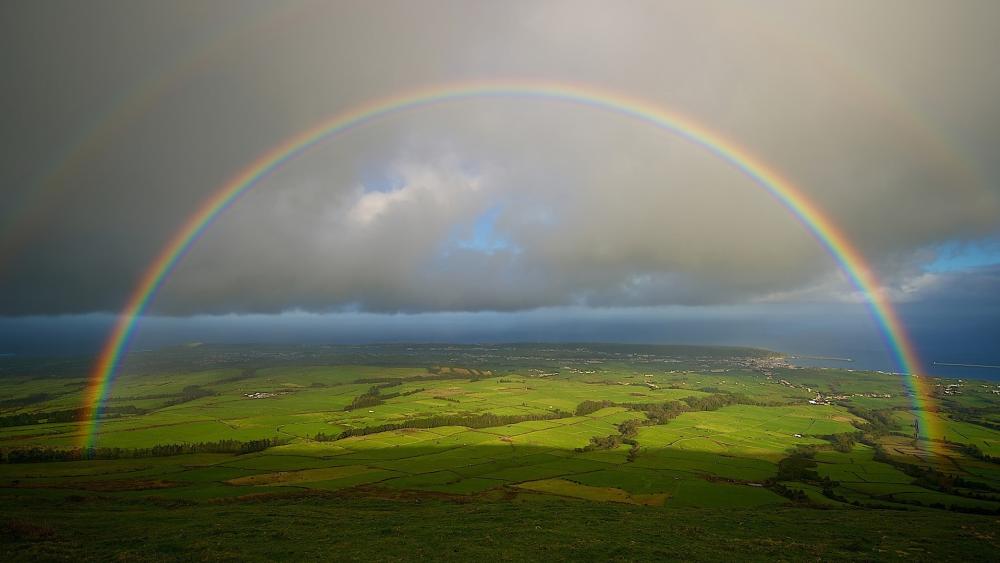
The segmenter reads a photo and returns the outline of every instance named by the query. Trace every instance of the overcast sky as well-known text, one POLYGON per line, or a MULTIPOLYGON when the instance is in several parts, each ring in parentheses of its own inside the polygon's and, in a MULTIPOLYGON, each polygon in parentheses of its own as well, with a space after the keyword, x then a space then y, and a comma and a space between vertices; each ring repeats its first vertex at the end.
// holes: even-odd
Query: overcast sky
MULTIPOLYGON (((0 9, 0 62, 3 72, 0 167, 0 317, 116 312, 160 248, 209 194, 279 141, 359 103, 426 85, 470 79, 536 78, 590 84, 652 102, 718 131, 787 176, 858 245, 897 302, 927 303, 958 292, 966 303, 990 302, 1000 288, 989 266, 1000 261, 1000 4, 994 1, 766 2, 253 2, 39 1, 5 2, 0 9)), ((291 311, 396 313, 526 311, 538 308, 684 306, 713 315, 714 307, 858 301, 835 262, 785 209, 734 169, 694 145, 641 123, 589 108, 535 99, 485 98, 401 113, 336 137, 283 167, 222 215, 178 266, 152 306, 155 315, 273 314, 291 311)))

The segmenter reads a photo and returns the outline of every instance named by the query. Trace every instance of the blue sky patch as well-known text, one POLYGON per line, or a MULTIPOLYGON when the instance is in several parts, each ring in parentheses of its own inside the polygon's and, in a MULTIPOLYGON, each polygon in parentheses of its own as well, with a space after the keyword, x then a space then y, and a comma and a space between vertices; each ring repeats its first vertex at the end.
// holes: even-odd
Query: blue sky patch
POLYGON ((970 243, 950 242, 937 247, 938 255, 936 259, 925 267, 926 271, 936 273, 958 271, 991 265, 1000 264, 1000 237, 970 243))
POLYGON ((505 237, 496 231, 496 223, 502 211, 502 206, 496 204, 479 215, 473 223, 471 237, 457 240, 457 247, 489 254, 504 250, 516 250, 515 246, 505 237))
POLYGON ((502 251, 518 253, 521 249, 507 238, 496 230, 496 223, 503 209, 501 205, 494 205, 475 217, 470 229, 468 224, 460 224, 455 226, 442 249, 442 257, 447 257, 454 248, 477 252, 490 255, 502 251))
POLYGON ((400 189, 405 186, 406 182, 405 178, 401 175, 397 173, 390 167, 378 166, 366 166, 360 172, 360 182, 365 192, 390 192, 400 189))

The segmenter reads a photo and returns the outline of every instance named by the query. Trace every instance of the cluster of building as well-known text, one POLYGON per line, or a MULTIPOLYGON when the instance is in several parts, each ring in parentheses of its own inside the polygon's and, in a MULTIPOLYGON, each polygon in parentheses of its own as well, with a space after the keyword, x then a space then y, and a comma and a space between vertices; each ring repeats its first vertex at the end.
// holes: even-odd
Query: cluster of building
POLYGON ((253 392, 251 393, 244 393, 244 397, 250 399, 262 399, 276 397, 284 394, 285 393, 263 392, 253 392))
MULTIPOLYGON (((958 383, 944 385, 943 391, 945 395, 958 395, 962 392, 961 388, 963 387, 962 380, 957 380, 960 382, 958 383)), ((940 387, 941 383, 936 386, 940 387)))
POLYGON ((814 398, 808 401, 810 404, 821 405, 828 405, 833 404, 833 401, 840 401, 847 400, 853 397, 882 398, 892 398, 891 393, 879 393, 872 392, 868 393, 856 393, 850 394, 824 395, 818 392, 814 398))
POLYGON ((565 370, 570 373, 583 374, 595 374, 597 370, 583 370, 569 366, 563 366, 561 369, 565 370))

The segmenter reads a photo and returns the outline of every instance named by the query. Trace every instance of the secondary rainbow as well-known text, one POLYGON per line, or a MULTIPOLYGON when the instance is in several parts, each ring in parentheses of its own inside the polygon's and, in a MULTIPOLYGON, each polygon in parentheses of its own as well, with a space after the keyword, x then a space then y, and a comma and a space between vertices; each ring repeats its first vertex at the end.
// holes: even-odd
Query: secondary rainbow
POLYGON ((531 80, 450 83, 412 90, 400 95, 370 101, 337 114, 285 140, 261 156, 211 195, 171 238, 145 272, 127 302, 102 349, 85 394, 86 416, 81 445, 85 450, 94 447, 100 419, 100 411, 138 321, 176 265, 216 218, 245 193, 281 167, 318 143, 356 127, 396 113, 468 99, 496 97, 559 101, 608 111, 649 124, 698 145, 737 169, 788 209, 837 262, 850 281, 865 297, 869 308, 906 381, 923 434, 941 436, 928 409, 931 396, 925 378, 920 377, 921 365, 914 347, 896 313, 862 254, 822 210, 788 180, 742 147, 695 121, 652 102, 586 85, 531 80))
POLYGON ((201 73, 211 73, 213 62, 229 54, 241 53, 247 41, 291 26, 311 16, 311 6, 319 4, 319 0, 311 0, 307 3, 292 5, 277 1, 243 16, 229 19, 223 28, 202 40, 186 45, 186 54, 161 69, 152 68, 146 79, 140 81, 116 98, 110 96, 104 109, 94 114, 90 124, 78 133, 78 137, 56 155, 51 166, 44 168, 43 175, 32 181, 33 187, 0 214, 0 270, 6 267, 9 259, 26 249, 25 242, 48 224, 45 212, 80 167, 104 151, 138 120, 147 115, 158 103, 201 73))

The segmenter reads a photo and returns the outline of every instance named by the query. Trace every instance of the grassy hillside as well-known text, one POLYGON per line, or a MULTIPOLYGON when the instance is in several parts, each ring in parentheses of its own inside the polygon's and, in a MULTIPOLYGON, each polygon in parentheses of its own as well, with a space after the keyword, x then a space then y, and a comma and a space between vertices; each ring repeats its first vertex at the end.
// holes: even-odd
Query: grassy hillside
MULTIPOLYGON (((691 509, 668 511, 655 507, 577 500, 532 494, 478 499, 471 502, 439 496, 404 494, 378 496, 355 493, 180 503, 163 500, 130 501, 104 498, 70 501, 35 498, 29 515, 9 521, 0 529, 5 557, 14 560, 156 560, 187 559, 210 560, 312 560, 391 561, 395 560, 498 561, 660 560, 666 559, 771 561, 776 560, 986 560, 996 553, 999 527, 995 518, 924 511, 814 510, 780 506, 762 509, 691 509)), ((25 510, 15 499, 5 498, 0 503, 6 515, 25 510)))
POLYGON ((566 558, 646 558, 666 556, 717 559, 736 550, 747 558, 970 557, 995 552, 1000 498, 1000 432, 989 423, 1000 409, 994 384, 964 381, 961 388, 937 386, 936 413, 916 413, 898 375, 787 367, 771 353, 740 349, 573 346, 351 348, 339 362, 308 364, 298 348, 282 366, 276 350, 257 368, 255 357, 217 350, 183 351, 182 368, 170 369, 171 350, 122 375, 107 401, 94 451, 79 450, 84 426, 77 418, 83 386, 80 374, 8 375, 0 381, 0 490, 2 542, 22 557, 80 558, 134 557, 148 547, 157 557, 310 558, 328 549, 343 558, 473 557, 489 553, 510 559, 540 557, 540 537, 566 558), (934 416, 945 435, 929 435, 912 421, 934 416), (364 354, 370 364, 347 363, 364 354))

